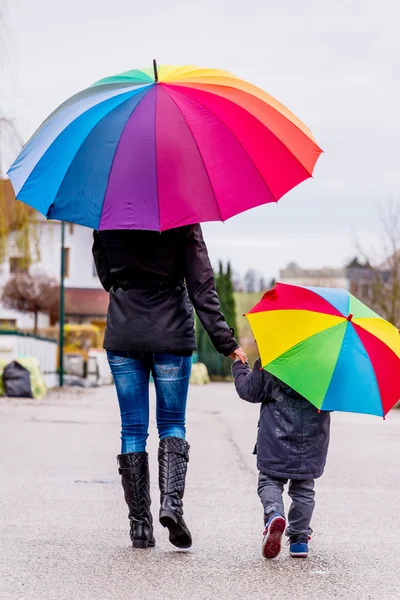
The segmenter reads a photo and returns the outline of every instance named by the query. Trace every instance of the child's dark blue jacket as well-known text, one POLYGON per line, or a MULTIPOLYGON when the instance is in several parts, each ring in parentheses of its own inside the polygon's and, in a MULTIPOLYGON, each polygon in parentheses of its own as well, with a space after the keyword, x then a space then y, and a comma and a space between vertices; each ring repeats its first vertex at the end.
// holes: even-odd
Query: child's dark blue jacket
POLYGON ((287 387, 274 376, 261 369, 261 363, 258 359, 252 372, 249 366, 238 361, 234 363, 232 368, 237 392, 242 399, 254 403, 262 403, 259 424, 257 443, 257 464, 259 471, 276 478, 305 480, 318 478, 323 474, 328 450, 330 433, 330 414, 324 411, 320 412, 309 402, 294 391, 287 387))

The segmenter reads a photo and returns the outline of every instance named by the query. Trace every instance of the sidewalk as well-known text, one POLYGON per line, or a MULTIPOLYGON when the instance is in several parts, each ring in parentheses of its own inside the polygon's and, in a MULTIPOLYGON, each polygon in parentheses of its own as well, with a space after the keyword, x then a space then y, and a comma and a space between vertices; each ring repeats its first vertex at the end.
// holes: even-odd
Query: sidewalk
MULTIPOLYGON (((256 472, 252 452, 259 408, 238 400, 229 384, 192 387, 188 416, 188 439, 192 447, 185 501, 185 517, 193 533, 194 545, 189 552, 178 552, 168 543, 166 531, 156 523, 156 549, 147 551, 132 551, 129 541, 129 523, 114 459, 119 449, 118 411, 113 388, 52 393, 45 402, 0 400, 1 495, 0 600, 165 600, 320 599, 394 599, 400 597, 400 561, 397 530, 400 495, 400 411, 392 411, 385 422, 378 418, 333 414, 331 451, 325 476, 317 483, 317 506, 309 561, 290 560, 286 546, 278 559, 267 563, 261 556, 262 511, 256 493, 256 472)), ((155 517, 157 513, 156 458, 157 442, 153 422, 150 449, 155 517)))

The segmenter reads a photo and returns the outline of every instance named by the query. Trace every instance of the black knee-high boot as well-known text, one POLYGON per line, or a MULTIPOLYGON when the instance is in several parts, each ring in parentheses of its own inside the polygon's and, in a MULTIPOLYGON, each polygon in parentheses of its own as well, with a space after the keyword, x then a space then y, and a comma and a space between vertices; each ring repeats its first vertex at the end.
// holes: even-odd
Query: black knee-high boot
POLYGON ((122 454, 117 457, 126 502, 129 508, 129 517, 131 525, 130 530, 130 535, 133 547, 138 548, 154 547, 155 543, 153 532, 152 517, 150 509, 151 500, 150 495, 150 484, 148 460, 148 456, 147 452, 139 452, 137 453, 126 453, 122 454))
POLYGON ((192 545, 192 540, 190 532, 183 518, 183 504, 182 500, 184 495, 187 466, 189 459, 189 452, 190 446, 185 440, 174 437, 166 437, 161 440, 158 453, 159 467, 159 483, 161 496, 160 503, 160 523, 169 529, 169 539, 172 544, 180 548, 188 548, 192 545))

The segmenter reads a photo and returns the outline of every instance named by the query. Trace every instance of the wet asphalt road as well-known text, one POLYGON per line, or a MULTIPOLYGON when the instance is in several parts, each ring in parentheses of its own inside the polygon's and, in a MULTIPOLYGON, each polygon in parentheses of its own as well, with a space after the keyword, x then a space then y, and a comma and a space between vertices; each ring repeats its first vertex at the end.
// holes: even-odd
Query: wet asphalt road
MULTIPOLYGON (((192 388, 188 416, 188 439, 192 446, 185 502, 186 519, 192 530, 195 545, 189 552, 178 552, 169 544, 165 530, 156 523, 157 547, 153 550, 132 550, 129 543, 127 512, 116 470, 119 432, 118 415, 113 388, 51 394, 44 402, 1 400, 0 405, 0 519, 0 598, 7 600, 78 600, 267 599, 400 599, 400 554, 398 550, 398 535, 400 495, 400 411, 393 411, 385 422, 379 418, 333 414, 331 449, 325 474, 317 484, 317 503, 310 557, 306 562, 290 559, 286 546, 278 559, 267 562, 260 556, 262 513, 256 493, 256 473, 252 449, 254 445, 258 408, 240 401, 229 384, 214 384, 209 386, 192 388)), ((156 481, 156 439, 153 420, 149 449, 152 469, 154 510, 156 516, 158 500, 156 481)))

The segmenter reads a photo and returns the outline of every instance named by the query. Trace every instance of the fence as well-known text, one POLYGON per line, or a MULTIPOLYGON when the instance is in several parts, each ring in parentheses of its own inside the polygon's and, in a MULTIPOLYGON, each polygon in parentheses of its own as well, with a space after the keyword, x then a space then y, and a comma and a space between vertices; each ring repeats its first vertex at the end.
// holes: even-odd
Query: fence
POLYGON ((41 370, 45 379, 46 383, 49 388, 57 386, 57 342, 51 339, 24 333, 13 331, 5 331, 0 330, 0 359, 8 362, 24 356, 36 357, 39 361, 41 370))

